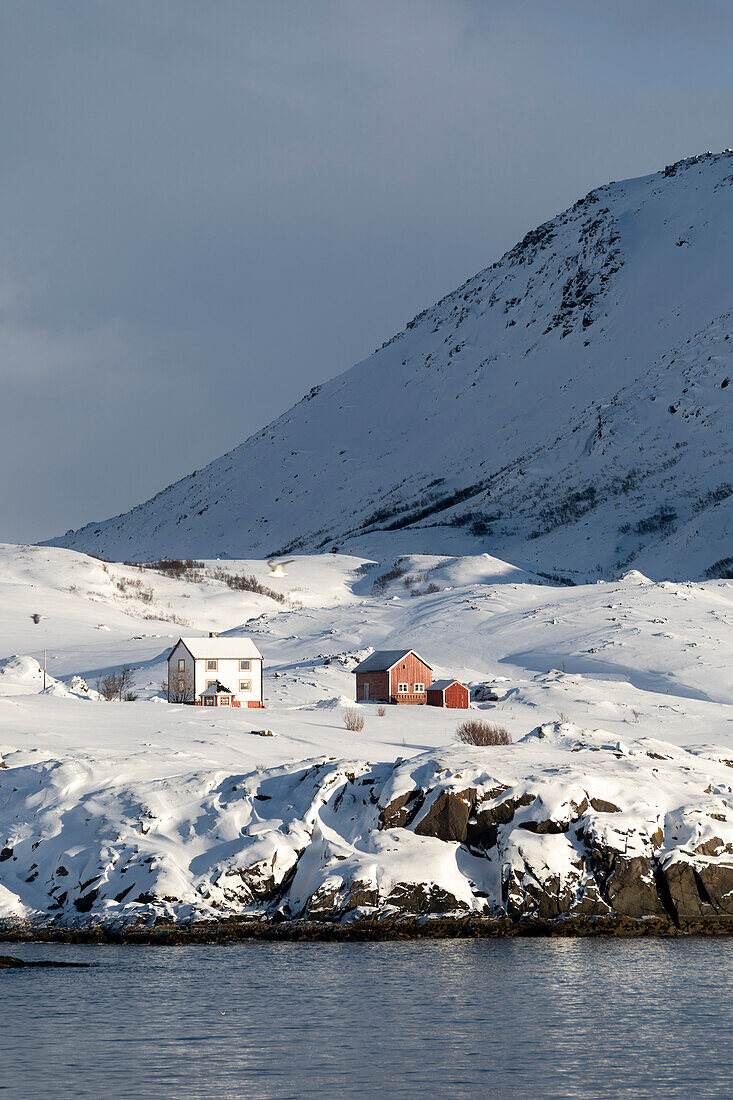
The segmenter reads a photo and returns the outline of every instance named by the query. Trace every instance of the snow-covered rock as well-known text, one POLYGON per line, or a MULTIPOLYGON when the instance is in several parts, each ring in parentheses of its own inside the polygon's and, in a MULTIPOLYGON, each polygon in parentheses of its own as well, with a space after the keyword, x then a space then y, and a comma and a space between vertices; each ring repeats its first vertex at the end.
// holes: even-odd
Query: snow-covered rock
POLYGON ((514 921, 607 917, 657 921, 682 928, 733 926, 733 762, 713 752, 690 752, 660 741, 641 738, 623 743, 603 732, 556 724, 540 727, 511 747, 475 749, 459 746, 383 764, 320 759, 245 774, 193 773, 134 783, 121 781, 114 770, 70 758, 15 765, 12 752, 0 777, 0 915, 6 923, 19 920, 77 926, 148 923, 158 917, 178 922, 239 917, 340 921, 373 916, 435 915, 503 917, 514 921))
MULTIPOLYGON (((0 695, 17 695, 43 692, 44 687, 44 673, 41 664, 32 656, 16 654, 0 660, 0 695)), ((46 691, 53 694, 62 695, 69 695, 63 684, 46 673, 46 691)))
POLYGON ((67 684, 53 677, 47 671, 45 675, 41 664, 33 657, 26 655, 15 655, 0 660, 0 695, 16 696, 41 693, 50 696, 65 698, 75 697, 96 700, 101 698, 99 692, 91 688, 83 677, 74 674, 67 684))

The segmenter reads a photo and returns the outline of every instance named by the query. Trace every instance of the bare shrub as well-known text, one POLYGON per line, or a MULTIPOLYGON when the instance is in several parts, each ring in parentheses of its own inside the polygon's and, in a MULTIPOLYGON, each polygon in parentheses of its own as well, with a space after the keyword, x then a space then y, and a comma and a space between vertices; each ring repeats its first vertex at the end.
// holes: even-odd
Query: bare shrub
POLYGON ((433 594, 441 591, 440 587, 434 582, 430 582, 425 590, 425 594, 433 594))
POLYGON ((161 687, 162 693, 167 695, 168 701, 174 703, 192 703, 194 699, 194 686, 192 672, 171 668, 167 679, 162 680, 161 687))
POLYGON ((134 670, 128 666, 124 666, 118 674, 119 692, 120 699, 127 699, 134 693, 131 691, 133 680, 134 670))
POLYGON ((569 724, 570 720, 564 712, 560 712, 556 720, 558 724, 569 724))
POLYGON ((124 564, 135 565, 140 569, 145 568, 178 579, 190 581, 200 581, 204 579, 201 571, 204 569, 204 562, 192 559, 163 559, 142 563, 128 562, 124 564))
POLYGON ((180 617, 173 613, 168 611, 161 610, 153 613, 139 613, 135 615, 143 620, 154 621, 161 621, 168 622, 188 628, 192 628, 192 623, 184 618, 180 617))
POLYGON ((119 672, 111 672, 97 679, 95 688, 106 701, 134 701, 138 695, 132 690, 132 685, 134 670, 128 666, 124 666, 119 672))
POLYGON ((387 709, 385 705, 380 705, 377 709, 377 714, 379 717, 383 717, 387 714, 387 709))
POLYGON ((344 712, 344 725, 347 730, 353 732, 360 732, 364 729, 365 721, 364 716, 354 709, 346 709, 344 712))
POLYGON ((144 563, 125 562, 129 565, 133 565, 140 569, 151 570, 175 579, 204 584, 213 580, 224 584, 236 591, 247 591, 266 596, 280 603, 286 603, 288 599, 284 594, 259 582, 254 575, 242 575, 233 573, 218 565, 213 569, 207 569, 204 562, 196 559, 161 559, 144 563))
POLYGON ((474 746, 498 746, 511 744, 511 736, 505 728, 482 719, 466 719, 457 726, 457 739, 462 743, 474 746))
POLYGON ((372 589, 373 594, 379 594, 384 591, 389 583, 394 580, 398 580, 406 574, 407 570, 403 563, 404 559, 400 557, 394 564, 391 569, 376 578, 373 584, 372 589))
POLYGON ((204 562, 193 559, 162 559, 144 563, 124 563, 157 572, 175 579, 199 583, 206 583, 211 579, 227 585, 232 590, 250 592, 268 597, 280 603, 288 603, 288 597, 280 592, 259 582, 254 575, 242 575, 233 573, 218 565, 212 570, 207 570, 204 562))
POLYGON ((110 701, 116 698, 118 693, 117 678, 115 673, 111 673, 96 679, 96 690, 105 700, 110 701))
POLYGON ((152 603, 154 599, 154 593, 153 589, 146 585, 138 578, 133 578, 119 577, 114 580, 115 587, 126 599, 138 599, 144 603, 152 603))
POLYGON ((246 591, 266 596, 280 603, 285 603, 287 598, 284 594, 260 583, 254 575, 241 575, 231 573, 218 566, 213 571, 213 578, 222 582, 235 591, 246 591))

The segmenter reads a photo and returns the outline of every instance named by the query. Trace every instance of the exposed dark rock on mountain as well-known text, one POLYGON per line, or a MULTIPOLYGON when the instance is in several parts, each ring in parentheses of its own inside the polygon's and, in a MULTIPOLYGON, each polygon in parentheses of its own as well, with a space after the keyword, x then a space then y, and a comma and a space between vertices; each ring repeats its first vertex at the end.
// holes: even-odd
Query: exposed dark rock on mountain
POLYGON ((650 576, 679 578, 729 575, 731 558, 733 397, 733 153, 688 158, 655 175, 600 187, 527 236, 498 261, 419 316, 365 361, 310 392, 299 404, 237 448, 124 515, 68 533, 52 542, 113 559, 233 556, 368 546, 391 531, 405 549, 440 552, 479 548, 562 575, 608 575, 634 565, 650 576))

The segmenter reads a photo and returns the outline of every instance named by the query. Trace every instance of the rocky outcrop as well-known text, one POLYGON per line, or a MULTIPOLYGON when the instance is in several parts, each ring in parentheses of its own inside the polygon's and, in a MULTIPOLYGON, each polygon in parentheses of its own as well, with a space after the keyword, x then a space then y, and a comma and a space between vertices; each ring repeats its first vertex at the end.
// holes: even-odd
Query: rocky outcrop
POLYGON ((391 800, 381 811, 379 817, 380 825, 384 828, 404 827, 411 821, 422 805, 424 797, 420 790, 413 789, 404 792, 391 800))
POLYGON ((472 808, 475 803, 477 793, 475 787, 462 791, 442 790, 434 799, 414 827, 415 834, 436 837, 445 841, 466 842, 468 826, 472 808))
POLYGON ((487 792, 481 800, 477 800, 467 833, 467 842, 478 849, 488 850, 496 846, 499 834, 499 826, 509 824, 513 819, 517 810, 534 802, 536 795, 525 793, 516 797, 510 797, 502 800, 501 796, 510 788, 498 787, 487 792))
POLYGON ((733 917, 733 862, 717 863, 706 859, 702 861, 671 857, 663 869, 664 882, 675 921, 680 925, 692 922, 711 921, 733 917))
POLYGON ((15 956, 0 955, 0 969, 13 969, 33 967, 58 968, 88 968, 90 964, 51 960, 30 960, 19 958, 15 956))
POLYGON ((99 789, 91 773, 68 761, 0 771, 0 920, 27 921, 34 927, 74 928, 230 920, 331 925, 428 920, 475 921, 490 929, 561 926, 605 930, 609 925, 671 931, 733 930, 733 774, 724 754, 688 751, 645 739, 625 744, 600 731, 591 733, 559 725, 542 727, 511 746, 477 748, 455 747, 391 763, 375 764, 322 760, 239 776, 187 777, 174 813, 161 806, 162 790, 169 800, 172 781, 144 790, 120 790, 101 807, 99 789), (76 806, 59 815, 59 801, 72 779, 76 806))

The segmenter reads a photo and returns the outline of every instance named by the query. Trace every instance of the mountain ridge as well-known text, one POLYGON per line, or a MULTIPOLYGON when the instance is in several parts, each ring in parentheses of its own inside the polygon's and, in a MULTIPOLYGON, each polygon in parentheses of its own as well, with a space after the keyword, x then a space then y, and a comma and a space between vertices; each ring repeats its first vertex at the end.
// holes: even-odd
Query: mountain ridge
POLYGON ((733 152, 687 157, 658 173, 595 188, 567 210, 530 232, 501 258, 421 313, 365 360, 308 392, 297 404, 223 457, 181 479, 127 513, 53 539, 48 542, 111 558, 240 556, 331 549, 365 550, 386 540, 421 552, 483 549, 542 570, 577 576, 607 576, 634 566, 659 576, 703 576, 733 554, 728 542, 731 410, 733 275, 733 152))

